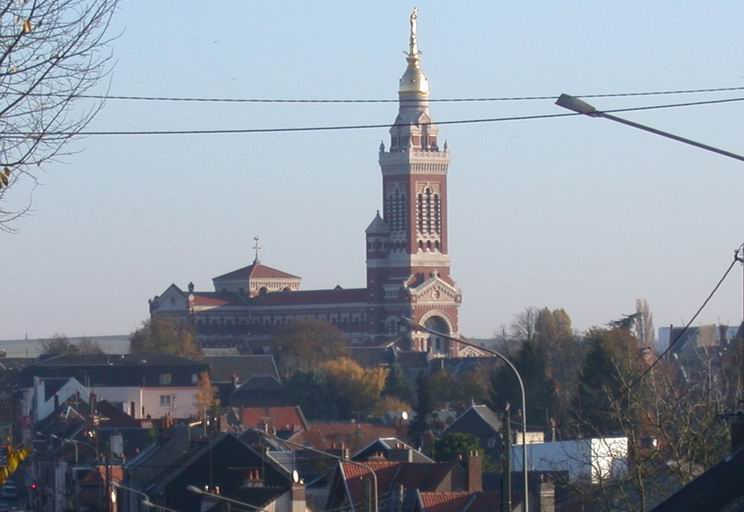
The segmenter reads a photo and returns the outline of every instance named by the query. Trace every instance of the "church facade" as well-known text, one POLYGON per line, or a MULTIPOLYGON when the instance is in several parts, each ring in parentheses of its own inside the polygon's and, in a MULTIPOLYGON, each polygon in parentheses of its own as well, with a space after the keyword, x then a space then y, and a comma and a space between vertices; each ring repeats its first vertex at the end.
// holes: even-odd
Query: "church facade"
POLYGON ((450 155, 447 143, 441 144, 437 127, 430 116, 428 81, 421 68, 414 11, 412 17, 407 66, 399 85, 398 115, 391 127, 389 144, 380 143, 378 158, 382 177, 382 214, 378 211, 366 230, 366 287, 351 289, 300 290, 301 278, 265 265, 256 256, 252 264, 213 279, 214 291, 196 291, 192 283, 184 290, 174 284, 150 301, 151 318, 163 317, 192 324, 202 346, 234 346, 251 350, 267 350, 271 332, 279 326, 301 319, 315 319, 330 322, 347 334, 353 344, 361 346, 381 346, 395 342, 401 349, 427 352, 440 357, 465 355, 460 348, 441 337, 417 332, 401 332, 399 318, 409 317, 435 331, 451 335, 459 333, 458 312, 462 295, 450 273, 447 215, 447 177, 450 155))

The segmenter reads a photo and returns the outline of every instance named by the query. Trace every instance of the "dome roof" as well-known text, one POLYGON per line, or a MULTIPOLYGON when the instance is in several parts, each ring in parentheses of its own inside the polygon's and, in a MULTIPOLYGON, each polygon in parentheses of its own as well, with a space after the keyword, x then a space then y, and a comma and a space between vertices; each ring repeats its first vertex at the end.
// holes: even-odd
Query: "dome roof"
POLYGON ((389 227, 381 217, 378 209, 376 215, 365 231, 368 235, 375 234, 387 234, 391 231, 389 227))
POLYGON ((423 73, 420 67, 420 58, 418 54, 416 55, 411 55, 407 58, 408 66, 400 80, 399 93, 408 93, 429 94, 429 86, 427 77, 423 73))

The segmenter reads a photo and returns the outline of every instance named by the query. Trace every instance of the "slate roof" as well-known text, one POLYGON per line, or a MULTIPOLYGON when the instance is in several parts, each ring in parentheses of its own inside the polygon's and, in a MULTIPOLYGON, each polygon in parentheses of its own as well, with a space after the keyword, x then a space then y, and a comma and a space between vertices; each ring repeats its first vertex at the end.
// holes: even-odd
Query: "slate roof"
POLYGON ((293 275, 271 267, 264 265, 259 262, 254 262, 253 264, 227 273, 214 278, 214 280, 231 280, 255 278, 264 279, 262 278, 300 279, 300 277, 293 275))
POLYGON ((377 452, 381 452, 386 455, 390 450, 397 449, 406 449, 411 451, 412 457, 411 462, 419 462, 430 463, 434 462, 433 460, 411 446, 407 443, 396 437, 389 437, 385 438, 380 438, 376 439, 356 452, 351 458, 355 460, 364 460, 371 456, 377 452))
POLYGON ((45 357, 41 357, 29 367, 92 366, 148 366, 157 365, 180 366, 186 366, 198 364, 189 359, 165 353, 140 353, 136 354, 121 354, 117 355, 103 354, 62 354, 45 357))
POLYGON ((744 501, 744 447, 741 447, 657 506, 651 512, 690 512, 703 510, 712 512, 719 511, 740 510, 744 501))
POLYGON ((485 405, 472 405, 460 415, 455 420, 448 428, 447 430, 453 429, 460 421, 467 417, 471 417, 474 415, 490 427, 496 433, 500 432, 502 422, 498 415, 485 405))
POLYGON ((272 355, 234 355, 232 356, 211 356, 203 357, 202 361, 208 364, 211 381, 215 383, 220 382, 233 382, 233 376, 237 376, 239 385, 252 377, 259 376, 266 376, 279 378, 277 368, 272 355))

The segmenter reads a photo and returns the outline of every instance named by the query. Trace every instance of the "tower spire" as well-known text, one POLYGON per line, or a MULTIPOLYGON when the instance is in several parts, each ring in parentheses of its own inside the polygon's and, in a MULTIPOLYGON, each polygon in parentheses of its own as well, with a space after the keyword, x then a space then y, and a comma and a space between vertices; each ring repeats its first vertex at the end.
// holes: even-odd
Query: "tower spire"
POLYGON ((408 65, 406 70, 400 81, 399 93, 413 93, 420 95, 428 96, 429 91, 428 82, 420 67, 421 53, 418 48, 417 29, 418 9, 414 8, 409 18, 410 24, 409 50, 406 56, 406 60, 408 65))
POLYGON ((259 251, 261 248, 259 244, 259 239, 258 235, 253 237, 254 242, 254 246, 253 247, 255 255, 253 264, 258 264, 260 263, 259 256, 259 251))

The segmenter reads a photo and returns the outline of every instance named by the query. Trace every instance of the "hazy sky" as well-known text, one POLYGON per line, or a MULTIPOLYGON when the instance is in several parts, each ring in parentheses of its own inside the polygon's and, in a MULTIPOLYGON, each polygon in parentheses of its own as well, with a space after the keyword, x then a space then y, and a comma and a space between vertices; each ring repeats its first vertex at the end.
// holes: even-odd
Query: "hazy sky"
MULTIPOLYGON (((377 151, 386 129, 343 132, 219 136, 89 137, 74 144, 79 153, 49 166, 33 196, 34 215, 18 223, 19 235, 0 234, 1 273, 0 338, 127 333, 148 315, 147 300, 173 283, 210 290, 212 277, 251 263, 253 235, 262 237, 262 262, 303 277, 303 289, 364 286, 364 229, 382 203, 377 151)), ((453 153, 448 182, 451 270, 462 290, 461 329, 465 335, 487 336, 528 305, 566 308, 579 330, 632 312, 636 297, 648 299, 658 327, 687 320, 722 274, 743 237, 744 164, 604 120, 573 118, 441 127, 453 153)), ((420 47, 433 98, 581 94, 744 86, 742 2, 488 2, 418 2, 420 47)), ((396 2, 162 2, 124 1, 113 26, 122 36, 112 45, 117 63, 110 84, 110 94, 274 98, 394 98, 403 69, 411 4, 396 2)), ((394 104, 342 105, 258 105, 120 102, 109 101, 90 129, 125 130, 272 127, 393 122, 397 110, 394 104)), ((625 117, 742 154, 744 102, 722 105, 628 113, 625 117)), ((551 101, 433 104, 435 121, 561 112, 551 101)), ((701 322, 741 322, 741 270, 737 268, 701 317, 701 322)), ((591 100, 599 108, 611 108, 743 96, 739 93, 591 100)))

